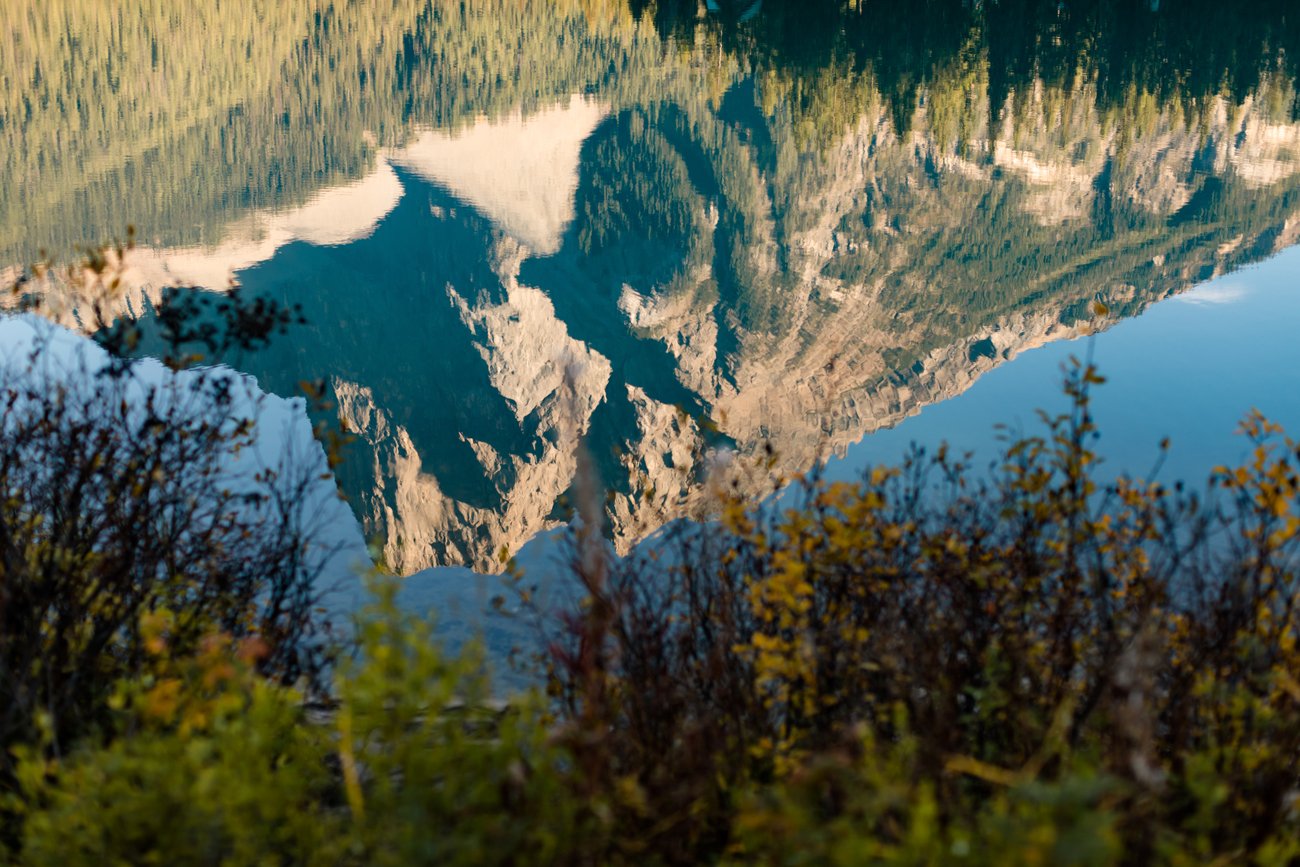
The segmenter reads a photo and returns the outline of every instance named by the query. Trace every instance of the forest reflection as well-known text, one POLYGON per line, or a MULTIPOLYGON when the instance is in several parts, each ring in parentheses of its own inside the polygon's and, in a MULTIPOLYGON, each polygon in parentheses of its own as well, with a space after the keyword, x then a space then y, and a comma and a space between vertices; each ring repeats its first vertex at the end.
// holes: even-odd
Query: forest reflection
POLYGON ((619 547, 702 505, 701 484, 717 448, 735 449, 742 465, 771 445, 786 475, 968 387, 979 375, 1028 348, 1137 314, 1151 303, 1295 243, 1300 234, 1300 108, 1295 97, 1300 21, 1283 1, 1254 3, 1252 14, 1205 0, 830 2, 390 1, 381 12, 323 0, 107 10, 72 0, 50 0, 47 14, 20 16, 0 57, 6 103, 0 107, 0 182, 15 192, 0 205, 0 262, 111 237, 129 219, 143 228, 132 310, 172 280, 218 292, 231 271, 250 289, 304 305, 311 321, 278 346, 234 361, 270 390, 290 394, 300 380, 325 376, 344 424, 359 437, 341 480, 392 566, 403 573, 450 562, 491 568, 497 555, 564 519, 577 438, 588 441, 610 486, 610 531, 619 547), (186 45, 206 57, 201 69, 186 60, 186 45))

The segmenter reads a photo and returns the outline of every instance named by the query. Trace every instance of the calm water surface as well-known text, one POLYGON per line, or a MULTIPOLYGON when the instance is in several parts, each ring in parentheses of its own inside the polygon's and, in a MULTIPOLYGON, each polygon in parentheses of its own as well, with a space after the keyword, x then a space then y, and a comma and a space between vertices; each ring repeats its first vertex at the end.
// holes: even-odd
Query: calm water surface
POLYGON ((1142 472, 1165 434, 1176 444, 1166 473, 1194 477, 1239 454, 1234 421, 1255 405, 1300 431, 1300 294, 1300 113, 1296 85, 1300 19, 1284 2, 1252 4, 1252 11, 1206 0, 1050 2, 551 2, 547 0, 184 3, 113 9, 77 0, 7 5, 0 40, 0 267, 141 229, 123 312, 142 316, 168 284, 221 293, 231 281, 304 308, 310 321, 264 352, 225 359, 280 395, 322 377, 355 443, 341 477, 363 527, 404 574, 443 564, 492 568, 498 555, 565 521, 578 439, 588 442, 610 491, 608 525, 620 549, 699 505, 702 477, 720 448, 751 461, 770 443, 784 473, 798 472, 829 456, 832 475, 898 456, 910 438, 991 449, 994 422, 1032 424, 1034 407, 1058 405, 1059 364, 1089 347, 1112 381, 1097 396, 1109 467, 1142 472))

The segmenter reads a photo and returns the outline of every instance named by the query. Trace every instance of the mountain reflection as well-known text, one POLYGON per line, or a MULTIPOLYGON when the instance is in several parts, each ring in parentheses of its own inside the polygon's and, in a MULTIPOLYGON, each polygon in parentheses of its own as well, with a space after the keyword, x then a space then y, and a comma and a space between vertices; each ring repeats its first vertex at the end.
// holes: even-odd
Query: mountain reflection
MULTIPOLYGON (((4 168, 21 204, 4 208, 0 238, 11 260, 27 254, 16 226, 39 211, 28 233, 51 245, 113 232, 107 221, 143 200, 151 249, 138 252, 137 284, 146 297, 171 279, 219 290, 231 269, 248 288, 303 305, 311 322, 268 351, 238 360, 268 390, 289 394, 303 378, 326 377, 345 425, 359 437, 341 480, 393 568, 406 573, 443 562, 488 566, 562 518, 579 436, 588 439, 611 491, 609 525, 619 547, 696 506, 707 453, 723 444, 751 457, 770 444, 787 474, 967 387, 983 372, 1026 349, 1094 326, 1093 302, 1104 302, 1103 325, 1300 239, 1300 140, 1294 64, 1300 55, 1300 17, 1263 2, 1251 16, 1214 2, 725 2, 489 2, 470 4, 394 0, 372 21, 345 4, 281 3, 286 44, 266 46, 217 13, 209 23, 252 45, 252 73, 216 57, 210 94, 196 82, 173 83, 147 125, 119 98, 167 63, 147 56, 149 14, 112 26, 68 0, 62 37, 18 28, 16 57, 62 56, 41 38, 94 54, 98 35, 135 45, 98 112, 80 121, 120 148, 93 163, 23 106, 6 105, 2 134, 24 129, 28 145, 4 168)), ((46 67, 25 98, 56 100, 64 87, 46 67)))

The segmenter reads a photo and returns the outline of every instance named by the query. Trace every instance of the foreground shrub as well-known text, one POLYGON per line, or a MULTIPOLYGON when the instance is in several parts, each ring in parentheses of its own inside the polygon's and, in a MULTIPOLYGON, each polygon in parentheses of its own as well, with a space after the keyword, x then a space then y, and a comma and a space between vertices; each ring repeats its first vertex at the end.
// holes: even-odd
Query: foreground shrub
POLYGON ((381 588, 380 603, 361 618, 359 663, 346 667, 337 684, 338 706, 335 712, 342 783, 351 817, 348 848, 357 864, 430 864, 471 865, 560 863, 583 851, 582 803, 568 787, 566 756, 552 743, 543 706, 535 696, 523 696, 506 706, 492 700, 482 652, 472 645, 454 660, 440 652, 423 617, 396 610, 390 585, 381 588))
POLYGON ((914 744, 909 742, 884 747, 867 736, 859 743, 812 757, 778 784, 757 788, 745 798, 736 820, 728 863, 855 865, 949 863, 998 865, 1004 864, 1101 865, 1119 862, 1123 849, 1115 827, 1117 815, 1107 806, 1117 787, 1085 765, 1051 782, 1028 781, 1012 784, 964 807, 957 815, 946 815, 933 786, 916 772, 914 744))
POLYGON ((472 648, 456 659, 439 652, 423 619, 396 610, 392 584, 381 585, 379 602, 360 615, 359 659, 336 676, 337 705, 310 717, 300 694, 255 675, 255 664, 267 648, 254 638, 238 643, 210 635, 196 657, 177 660, 158 642, 151 672, 144 678, 121 681, 115 694, 119 736, 102 745, 85 744, 60 761, 48 760, 40 749, 20 750, 21 797, 12 800, 24 815, 22 863, 57 865, 150 863, 187 864, 439 865, 550 864, 572 860, 585 846, 580 819, 583 805, 568 788, 563 755, 553 746, 538 702, 522 699, 505 709, 490 703, 481 655, 472 648))
POLYGON ((101 746, 84 742, 61 760, 47 759, 41 749, 19 750, 22 797, 15 802, 25 818, 22 839, 24 863, 45 865, 308 863, 332 854, 340 839, 341 818, 328 808, 335 791, 325 758, 330 754, 327 730, 304 724, 301 700, 290 690, 273 685, 252 672, 262 647, 253 639, 233 648, 228 640, 211 635, 196 658, 173 660, 159 643, 148 676, 119 683, 114 697, 121 736, 101 746))
MULTIPOLYGON (((0 318, 0 715, 0 785, 10 776, 9 746, 41 740, 55 753, 111 722, 107 702, 118 679, 142 671, 149 657, 139 626, 150 613, 168 612, 168 647, 180 656, 195 653, 203 636, 215 630, 237 638, 257 634, 268 648, 258 661, 259 670, 288 682, 318 679, 329 651, 322 619, 314 615, 323 589, 318 582, 332 545, 319 521, 337 499, 332 484, 321 479, 329 464, 300 409, 279 401, 276 416, 251 381, 227 369, 193 367, 198 357, 173 355, 164 362, 124 357, 133 340, 127 325, 100 331, 111 352, 29 314, 0 318)), ((173 347, 201 338, 214 349, 259 344, 288 322, 289 312, 232 294, 208 311, 178 308, 165 299, 158 309, 173 347)), ((115 274, 101 254, 71 278, 88 297, 105 298, 118 289, 115 274)), ((22 282, 11 293, 18 311, 37 306, 39 296, 22 282)))
POLYGON ((1098 487, 1088 391, 1102 380, 1090 366, 1078 364, 1067 373, 1068 413, 1044 418, 1045 434, 1011 441, 991 474, 979 474, 946 450, 913 453, 901 467, 871 469, 859 484, 802 483, 796 508, 754 508, 738 493, 724 501, 726 534, 683 531, 678 546, 599 569, 579 566, 594 602, 571 618, 566 652, 552 666, 554 689, 574 721, 598 718, 609 780, 634 779, 647 803, 628 807, 623 820, 665 852, 750 854, 758 860, 870 840, 866 852, 907 854, 917 827, 961 849, 993 844, 1002 825, 1055 860, 1043 838, 1073 839, 1086 826, 1101 860, 1260 858, 1278 863, 1296 855, 1300 741, 1300 485, 1298 445, 1254 415, 1243 426, 1255 449, 1247 466, 1217 471, 1207 495, 1126 478, 1098 487))
POLYGON ((142 613, 133 627, 142 659, 107 688, 108 723, 69 750, 50 750, 49 720, 36 713, 6 803, 17 827, 12 854, 19 863, 334 864, 1107 864, 1296 863, 1300 856, 1300 570, 1300 448, 1255 415, 1243 426, 1255 449, 1246 467, 1218 470, 1206 495, 1128 478, 1098 487, 1088 392, 1101 379, 1082 364, 1068 374, 1069 412, 1045 420, 1045 434, 1009 442, 993 472, 981 475, 945 450, 870 472, 856 485, 801 481, 780 509, 724 495, 721 526, 685 528, 626 560, 612 560, 598 532, 599 496, 578 486, 584 514, 573 564, 587 599, 550 622, 547 693, 493 702, 481 652, 444 657, 422 618, 396 610, 391 582, 358 624, 359 654, 336 668, 328 707, 315 710, 291 687, 257 674, 273 647, 254 627, 173 643, 178 619, 166 609, 142 613))

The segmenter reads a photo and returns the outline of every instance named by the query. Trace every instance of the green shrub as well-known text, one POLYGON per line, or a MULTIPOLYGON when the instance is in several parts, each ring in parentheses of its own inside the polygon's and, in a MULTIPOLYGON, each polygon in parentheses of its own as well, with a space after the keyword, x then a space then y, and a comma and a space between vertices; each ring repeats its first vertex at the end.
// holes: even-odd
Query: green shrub
POLYGON ((119 736, 100 744, 87 742, 62 759, 49 759, 37 748, 20 749, 21 796, 10 800, 23 816, 21 862, 31 864, 547 864, 560 862, 583 847, 585 805, 569 791, 562 754, 551 745, 540 703, 525 696, 505 709, 490 704, 481 652, 472 648, 453 660, 438 652, 425 620, 395 608, 392 583, 383 583, 376 604, 360 616, 359 659, 338 672, 336 705, 310 715, 301 695, 254 674, 261 644, 210 637, 197 657, 177 660, 159 643, 153 672, 119 684, 113 703, 120 708, 119 736))
POLYGON ((552 744, 543 704, 534 696, 522 696, 504 708, 492 702, 481 649, 472 646, 457 659, 448 659, 436 648, 426 619, 396 609, 390 584, 383 584, 379 603, 360 619, 360 662, 345 668, 337 684, 338 706, 334 714, 338 731, 343 787, 350 810, 349 844, 358 864, 429 864, 466 865, 558 863, 582 848, 585 805, 568 790, 565 755, 552 744))
POLYGON ((114 697, 122 735, 102 745, 85 742, 62 759, 47 759, 39 748, 21 750, 22 862, 35 865, 324 863, 337 859, 344 817, 330 806, 334 787, 325 759, 331 752, 326 730, 305 724, 301 700, 292 690, 275 686, 252 672, 253 657, 246 648, 235 657, 229 642, 211 638, 197 658, 172 660, 160 645, 155 670, 139 679, 120 683, 114 697))

